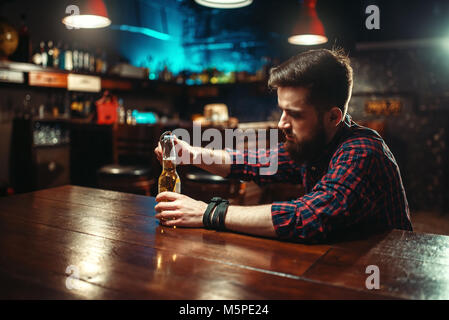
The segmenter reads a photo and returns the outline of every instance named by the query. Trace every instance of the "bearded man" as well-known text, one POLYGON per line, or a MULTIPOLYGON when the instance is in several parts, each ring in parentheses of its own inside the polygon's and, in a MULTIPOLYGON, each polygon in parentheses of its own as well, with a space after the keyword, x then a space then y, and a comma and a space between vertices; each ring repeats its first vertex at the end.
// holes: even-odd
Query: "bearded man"
MULTIPOLYGON (((287 139, 268 155, 265 149, 249 155, 259 157, 276 156, 278 161, 277 171, 270 175, 260 175, 260 164, 248 160, 249 153, 230 150, 210 150, 192 146, 180 140, 176 140, 178 149, 195 159, 213 153, 214 158, 223 160, 213 164, 198 164, 201 168, 218 175, 246 180, 252 180, 259 184, 284 181, 304 185, 305 194, 292 201, 275 202, 271 204, 254 206, 230 206, 222 199, 213 199, 209 204, 192 199, 184 195, 168 192, 157 195, 156 216, 164 226, 205 227, 305 243, 323 243, 395 229, 412 230, 408 204, 398 165, 393 155, 379 134, 373 130, 360 126, 353 121, 347 111, 353 88, 353 73, 349 59, 342 51, 320 49, 306 52, 293 57, 282 64, 270 70, 268 85, 277 91, 278 105, 282 112, 278 126, 287 139), (244 162, 237 164, 235 159, 243 156, 244 162)), ((155 150, 157 157, 161 157, 160 145, 155 150)))

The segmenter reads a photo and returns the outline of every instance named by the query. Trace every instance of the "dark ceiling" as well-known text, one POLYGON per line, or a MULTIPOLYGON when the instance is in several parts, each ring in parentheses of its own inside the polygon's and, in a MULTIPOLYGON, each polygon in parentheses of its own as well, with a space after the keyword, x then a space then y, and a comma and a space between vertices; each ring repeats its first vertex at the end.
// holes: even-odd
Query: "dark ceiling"
MULTIPOLYGON (((397 40, 449 36, 449 1, 444 0, 317 0, 317 13, 322 20, 331 43, 343 46, 353 46, 357 42, 397 40), (380 30, 366 30, 365 21, 369 15, 365 13, 366 7, 373 4, 378 6, 380 10, 380 30)), ((181 5, 197 13, 199 17, 203 17, 203 22, 208 16, 213 15, 210 32, 211 36, 224 31, 248 30, 255 31, 258 36, 264 37, 268 34, 274 34, 285 39, 298 15, 301 1, 295 0, 254 0, 252 4, 245 8, 230 10, 215 10, 200 6, 192 0, 180 0, 181 5)))
MULTIPOLYGON (((349 45, 354 42, 379 41, 432 37, 437 37, 449 35, 449 1, 445 0, 317 0, 317 11, 325 26, 330 42, 349 45), (377 5, 380 9, 381 30, 366 30, 365 25, 366 17, 365 8, 372 4, 377 5)), ((135 6, 135 2, 157 4, 163 7, 165 3, 178 3, 179 7, 190 13, 194 13, 199 25, 207 23, 207 36, 216 36, 224 32, 249 31, 263 38, 268 34, 281 37, 287 36, 297 16, 302 0, 254 0, 250 6, 244 8, 228 10, 212 9, 198 5, 194 0, 166 0, 162 1, 142 0, 105 0, 105 4, 112 3, 117 11, 110 14, 120 17, 121 13, 120 7, 126 7, 135 6)), ((34 7, 36 3, 46 8, 45 12, 52 12, 55 2, 51 0, 38 1, 20 1, 25 12, 28 3, 34 7)), ((16 0, 0 0, 0 11, 4 4, 13 4, 16 0)), ((10 19, 10 12, 0 12, 0 16, 10 19)), ((16 21, 18 13, 12 13, 12 19, 16 21)), ((78 0, 71 1, 76 4, 78 0)), ((70 3, 70 1, 57 1, 70 3)))
MULTIPOLYGON (((194 0, 105 0, 113 24, 139 26, 171 34, 178 27, 182 29, 181 44, 184 48, 204 43, 233 43, 233 48, 229 51, 242 53, 234 59, 241 61, 245 55, 254 60, 266 55, 283 59, 308 48, 290 45, 286 40, 298 16, 301 5, 301 0, 254 0, 250 6, 238 9, 212 9, 198 5, 194 0), (242 48, 242 44, 249 45, 242 48), (180 14, 173 15, 175 11, 180 14)), ((353 51, 357 43, 443 37, 449 36, 449 0, 317 0, 317 12, 324 24, 329 42, 322 47, 343 47, 349 52, 353 51), (368 5, 377 5, 380 10, 380 30, 367 30, 364 23, 368 16, 364 11, 368 5)), ((44 0, 40 1, 12 0, 0 0, 0 17, 5 17, 16 26, 20 25, 20 13, 26 13, 35 48, 39 41, 50 39, 82 43, 88 46, 99 46, 110 51, 120 51, 121 55, 140 65, 140 60, 136 62, 131 51, 144 47, 153 57, 159 52, 165 43, 117 31, 111 28, 104 30, 69 32, 62 27, 61 20, 65 13, 65 6, 82 0, 44 0)), ((205 49, 205 55, 200 58, 207 62, 210 56, 205 49)), ((166 51, 175 50, 167 46, 166 51)), ((166 55, 172 56, 173 52, 166 55)))

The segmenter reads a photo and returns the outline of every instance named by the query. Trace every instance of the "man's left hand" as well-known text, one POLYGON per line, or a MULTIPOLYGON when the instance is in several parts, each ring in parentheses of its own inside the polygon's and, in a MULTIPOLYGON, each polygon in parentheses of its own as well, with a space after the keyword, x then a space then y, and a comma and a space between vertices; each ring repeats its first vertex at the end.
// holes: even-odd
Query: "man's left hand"
POLYGON ((199 227, 203 227, 204 226, 202 221, 204 213, 208 205, 204 202, 195 200, 185 195, 172 192, 163 192, 157 195, 156 200, 159 203, 154 207, 157 213, 155 217, 160 220, 160 223, 165 226, 199 227))

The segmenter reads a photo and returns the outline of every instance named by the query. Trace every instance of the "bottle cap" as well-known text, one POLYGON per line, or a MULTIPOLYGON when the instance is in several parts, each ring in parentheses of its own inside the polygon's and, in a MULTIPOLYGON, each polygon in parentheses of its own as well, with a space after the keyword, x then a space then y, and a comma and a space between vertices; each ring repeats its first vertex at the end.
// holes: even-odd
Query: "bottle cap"
POLYGON ((163 159, 166 160, 170 160, 174 161, 176 159, 176 155, 174 143, 174 136, 171 131, 166 131, 161 135, 160 140, 161 145, 163 153, 163 159))
POLYGON ((160 137, 160 139, 159 139, 162 144, 163 141, 170 140, 174 140, 174 136, 172 132, 170 131, 165 131, 160 137))

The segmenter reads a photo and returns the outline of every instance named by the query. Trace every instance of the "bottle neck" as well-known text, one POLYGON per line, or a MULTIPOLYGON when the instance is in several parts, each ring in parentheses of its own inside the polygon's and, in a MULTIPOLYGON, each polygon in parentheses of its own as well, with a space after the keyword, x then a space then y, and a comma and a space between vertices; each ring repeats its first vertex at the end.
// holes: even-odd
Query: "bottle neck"
POLYGON ((176 164, 175 160, 169 159, 163 159, 162 164, 163 170, 166 171, 175 171, 176 169, 176 164))

